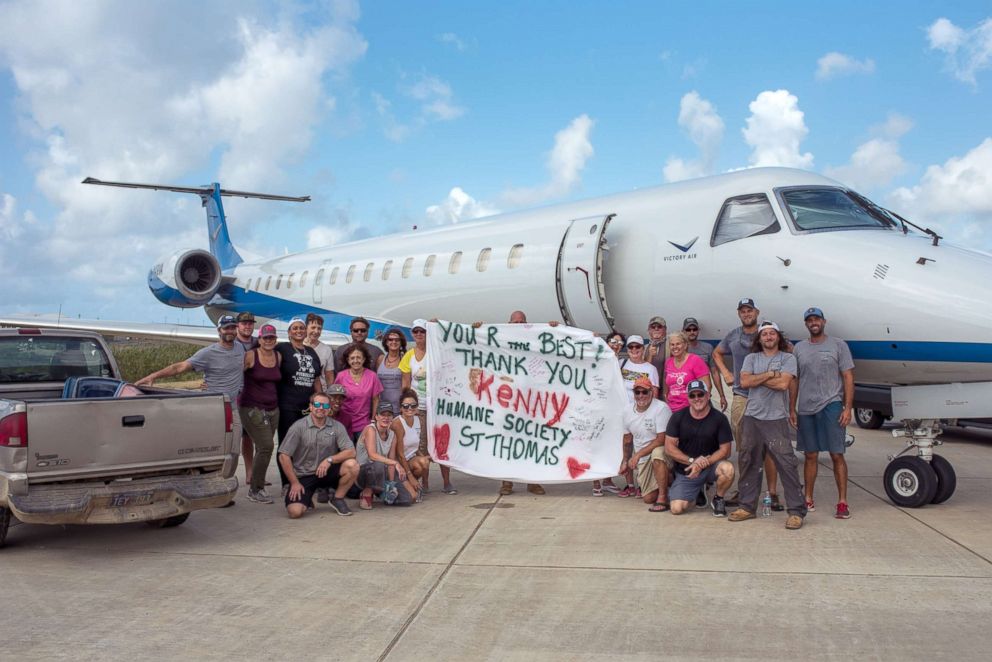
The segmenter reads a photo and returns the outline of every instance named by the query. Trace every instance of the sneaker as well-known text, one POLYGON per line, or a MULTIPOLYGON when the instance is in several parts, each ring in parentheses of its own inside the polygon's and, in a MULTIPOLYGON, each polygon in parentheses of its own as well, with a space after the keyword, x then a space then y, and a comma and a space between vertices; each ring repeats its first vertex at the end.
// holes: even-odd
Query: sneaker
POLYGON ((621 489, 611 482, 604 482, 602 489, 606 492, 617 495, 621 492, 621 489))
POLYGON ((275 501, 265 492, 264 488, 256 490, 249 488, 247 495, 247 499, 253 502, 267 504, 271 504, 275 501))
POLYGON ((805 501, 805 505, 808 512, 815 512, 815 507, 814 500, 809 498, 808 497, 805 501))
POLYGON ((617 496, 621 498, 626 498, 631 497, 635 495, 635 491, 633 488, 628 486, 618 492, 617 496))
POLYGON ((329 500, 329 494, 327 488, 316 488, 316 501, 319 503, 326 504, 329 500))
POLYGON ((542 486, 538 484, 528 484, 527 489, 530 493, 537 495, 544 495, 546 492, 542 486))
POLYGON ((708 500, 705 488, 704 486, 697 495, 695 502, 696 507, 701 508, 705 508, 708 504, 708 500))
POLYGON ((742 508, 738 508, 738 509, 731 513, 728 518, 728 521, 735 522, 748 520, 756 517, 755 513, 754 513, 742 508))
POLYGON ((352 512, 348 506, 344 499, 334 497, 328 501, 330 506, 339 516, 351 516, 352 512))
POLYGON ((804 522, 803 518, 797 515, 790 515, 786 521, 785 528, 791 530, 797 530, 802 528, 804 522))
POLYGON ((851 515, 848 505, 843 502, 837 503, 835 518, 840 519, 849 519, 851 515))
POLYGON ((771 497, 771 510, 775 512, 780 512, 785 510, 785 508, 780 502, 779 498, 777 494, 773 494, 771 497))
POLYGON ((713 515, 717 517, 724 517, 727 515, 726 506, 724 498, 715 495, 712 500, 712 505, 713 515))
POLYGON ((502 481, 501 486, 499 492, 500 495, 510 495, 513 491, 513 483, 509 481, 502 481))

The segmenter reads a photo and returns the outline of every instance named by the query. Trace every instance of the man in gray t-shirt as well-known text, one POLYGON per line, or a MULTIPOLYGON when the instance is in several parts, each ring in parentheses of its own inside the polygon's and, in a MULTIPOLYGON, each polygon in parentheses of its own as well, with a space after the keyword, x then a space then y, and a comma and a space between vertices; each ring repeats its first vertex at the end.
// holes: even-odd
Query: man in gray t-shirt
POLYGON ((786 529, 798 529, 802 527, 806 509, 798 475, 798 460, 793 450, 789 436, 788 401, 790 387, 798 371, 795 357, 786 351, 789 344, 774 322, 763 321, 758 330, 761 351, 747 355, 742 366, 740 380, 743 387, 749 389, 747 403, 741 425, 742 437, 739 441, 740 464, 739 493, 739 509, 730 514, 729 521, 739 521, 754 518, 760 493, 763 458, 770 456, 782 480, 788 514, 786 529))
POLYGON ((846 342, 825 334, 826 321, 820 308, 812 307, 804 312, 804 322, 810 335, 809 340, 798 342, 793 350, 798 362, 798 389, 792 389, 790 403, 790 420, 798 429, 798 450, 804 452, 805 501, 808 509, 814 510, 813 493, 818 470, 818 457, 820 452, 829 452, 839 496, 835 517, 839 519, 849 519, 850 512, 847 502, 847 467, 844 455, 846 448, 846 427, 851 422, 854 392, 854 362, 846 342))

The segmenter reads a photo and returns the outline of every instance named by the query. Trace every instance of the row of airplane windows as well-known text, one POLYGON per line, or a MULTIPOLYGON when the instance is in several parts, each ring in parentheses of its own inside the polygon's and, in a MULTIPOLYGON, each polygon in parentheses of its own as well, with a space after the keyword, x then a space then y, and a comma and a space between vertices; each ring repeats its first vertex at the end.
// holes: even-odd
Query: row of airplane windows
MULTIPOLYGON (((255 278, 254 284, 250 278, 244 285, 245 290, 269 291, 273 284, 273 276, 266 276, 263 287, 262 277, 255 278)), ((519 265, 522 255, 524 244, 515 244, 510 248, 507 258, 507 268, 514 269, 519 265)), ((476 272, 485 272, 489 267, 492 254, 492 248, 483 248, 476 259, 476 272)), ((295 271, 287 276, 280 274, 274 279, 274 290, 294 288, 295 271)), ((462 250, 451 253, 448 265, 448 274, 455 274, 459 272, 463 254, 462 250)), ((433 274, 437 256, 432 254, 425 259, 422 271, 423 275, 428 277, 433 274)), ((404 260, 401 270, 401 278, 408 278, 412 275, 415 258, 409 257, 404 260)), ((394 261, 390 259, 383 263, 381 273, 381 280, 388 280, 391 274, 394 261)), ((368 262, 364 270, 363 281, 370 282, 375 271, 375 262, 368 262)), ((345 273, 344 282, 349 284, 353 282, 358 266, 352 263, 345 273)), ((328 285, 336 285, 341 267, 333 266, 329 272, 328 285)), ((309 274, 309 269, 301 273, 295 286, 302 288, 306 286, 309 274)), ((321 267, 315 275, 315 281, 319 282, 323 279, 326 269, 321 267)))

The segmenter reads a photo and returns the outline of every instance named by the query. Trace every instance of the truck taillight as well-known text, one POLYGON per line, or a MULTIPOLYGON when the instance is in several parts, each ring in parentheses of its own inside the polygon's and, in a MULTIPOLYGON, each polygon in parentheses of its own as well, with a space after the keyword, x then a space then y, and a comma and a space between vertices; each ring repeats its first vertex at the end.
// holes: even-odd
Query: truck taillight
POLYGON ((233 413, 231 403, 225 400, 225 422, 226 432, 233 432, 233 413))
POLYGON ((0 419, 0 446, 13 447, 25 447, 28 445, 27 422, 27 416, 26 412, 17 412, 9 415, 0 419))

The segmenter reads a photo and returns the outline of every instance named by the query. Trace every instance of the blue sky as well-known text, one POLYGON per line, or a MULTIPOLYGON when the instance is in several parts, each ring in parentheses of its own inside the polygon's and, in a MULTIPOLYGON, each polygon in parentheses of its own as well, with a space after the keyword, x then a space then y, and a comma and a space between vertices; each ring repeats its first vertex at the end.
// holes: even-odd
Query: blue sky
POLYGON ((109 2, 0 2, 0 221, 0 313, 62 310, 69 315, 148 321, 201 319, 157 304, 145 287, 145 273, 156 258, 183 247, 206 245, 205 225, 197 200, 168 194, 98 189, 77 185, 83 176, 192 185, 220 180, 225 187, 314 196, 311 205, 232 201, 228 207, 235 243, 262 256, 437 223, 461 222, 484 214, 605 194, 754 165, 792 165, 832 175, 916 221, 942 229, 948 237, 988 251, 992 247, 992 8, 988 3, 858 3, 440 2, 421 3, 109 2))

